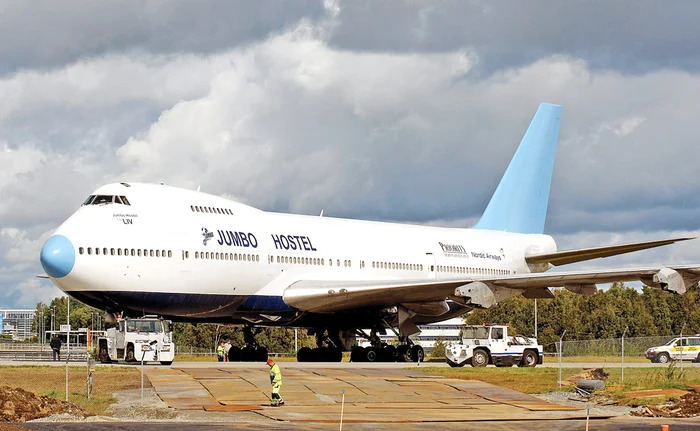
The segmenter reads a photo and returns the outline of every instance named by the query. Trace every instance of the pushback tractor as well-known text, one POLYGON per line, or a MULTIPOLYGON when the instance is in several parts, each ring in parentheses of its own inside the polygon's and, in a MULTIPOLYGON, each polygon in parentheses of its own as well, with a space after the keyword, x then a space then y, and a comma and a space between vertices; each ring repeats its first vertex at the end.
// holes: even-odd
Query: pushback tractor
POLYGON ((492 363, 498 367, 509 367, 515 365, 522 367, 534 367, 538 364, 542 364, 543 356, 543 348, 535 338, 527 338, 519 335, 509 336, 507 325, 470 325, 462 328, 462 342, 458 344, 452 344, 446 347, 446 362, 453 367, 461 367, 467 364, 477 367, 483 367, 492 363))
POLYGON ((175 352, 171 329, 172 322, 154 316, 145 316, 141 318, 133 318, 117 319, 117 328, 109 328, 106 332, 106 336, 98 338, 99 359, 102 363, 106 363, 122 361, 134 363, 139 362, 159 362, 163 365, 169 365, 173 362, 175 352))

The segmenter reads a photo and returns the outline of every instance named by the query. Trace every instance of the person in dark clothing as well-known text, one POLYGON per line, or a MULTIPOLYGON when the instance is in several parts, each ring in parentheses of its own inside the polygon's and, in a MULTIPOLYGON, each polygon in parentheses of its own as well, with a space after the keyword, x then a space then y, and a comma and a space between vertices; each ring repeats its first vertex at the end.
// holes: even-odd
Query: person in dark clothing
POLYGON ((60 351, 62 343, 61 339, 57 336, 59 335, 54 334, 54 335, 50 342, 50 347, 52 348, 53 356, 53 360, 56 361, 60 361, 60 351))

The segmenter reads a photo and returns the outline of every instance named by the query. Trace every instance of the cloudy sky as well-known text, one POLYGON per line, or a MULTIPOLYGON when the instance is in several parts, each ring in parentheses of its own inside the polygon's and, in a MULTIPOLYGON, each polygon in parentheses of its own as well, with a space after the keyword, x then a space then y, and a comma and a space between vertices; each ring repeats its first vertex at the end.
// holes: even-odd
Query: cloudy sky
MULTIPOLYGON (((116 181, 162 182, 228 196, 266 210, 335 216, 466 227, 477 221, 540 101, 564 105, 546 230, 565 249, 700 233, 700 182, 697 177, 700 154, 700 28, 696 24, 700 2, 679 0, 669 4, 646 0, 569 2, 534 1, 323 1, 189 2, 141 1, 63 2, 7 0, 0 10, 0 307, 32 307, 61 293, 49 282, 34 277, 42 271, 38 258, 40 246, 98 185, 116 181)), ((585 267, 700 262, 700 239, 677 246, 589 263, 585 267)))

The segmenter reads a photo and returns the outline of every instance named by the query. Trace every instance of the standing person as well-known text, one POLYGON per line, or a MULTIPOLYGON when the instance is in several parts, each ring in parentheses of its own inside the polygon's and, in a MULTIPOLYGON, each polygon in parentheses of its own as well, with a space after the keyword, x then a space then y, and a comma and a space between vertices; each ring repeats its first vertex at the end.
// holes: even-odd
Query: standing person
POLYGON ((229 352, 231 349, 232 345, 231 345, 229 340, 226 340, 225 345, 224 343, 225 361, 226 362, 230 361, 230 359, 228 356, 229 352))
POLYGON ((57 334, 54 334, 53 337, 50 342, 50 346, 52 350, 53 356, 53 360, 56 361, 60 361, 60 351, 62 343, 60 338, 59 338, 57 334))
POLYGON ((225 341, 221 340, 216 350, 217 354, 218 362, 223 362, 224 360, 225 353, 224 348, 224 342, 225 341))
POLYGON ((280 368, 272 359, 267 359, 267 365, 270 366, 270 380, 272 387, 272 399, 271 406, 280 406, 284 405, 284 401, 280 395, 280 391, 282 383, 282 376, 280 368))

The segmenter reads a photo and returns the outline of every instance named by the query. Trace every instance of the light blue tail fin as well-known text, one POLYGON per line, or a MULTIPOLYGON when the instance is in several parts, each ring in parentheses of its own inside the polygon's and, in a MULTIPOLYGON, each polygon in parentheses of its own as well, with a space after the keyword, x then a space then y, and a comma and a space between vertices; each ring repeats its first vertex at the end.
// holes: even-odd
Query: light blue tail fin
POLYGON ((545 103, 541 103, 506 171, 480 220, 473 228, 480 229, 539 234, 543 234, 549 196, 561 115, 562 106, 545 103))

